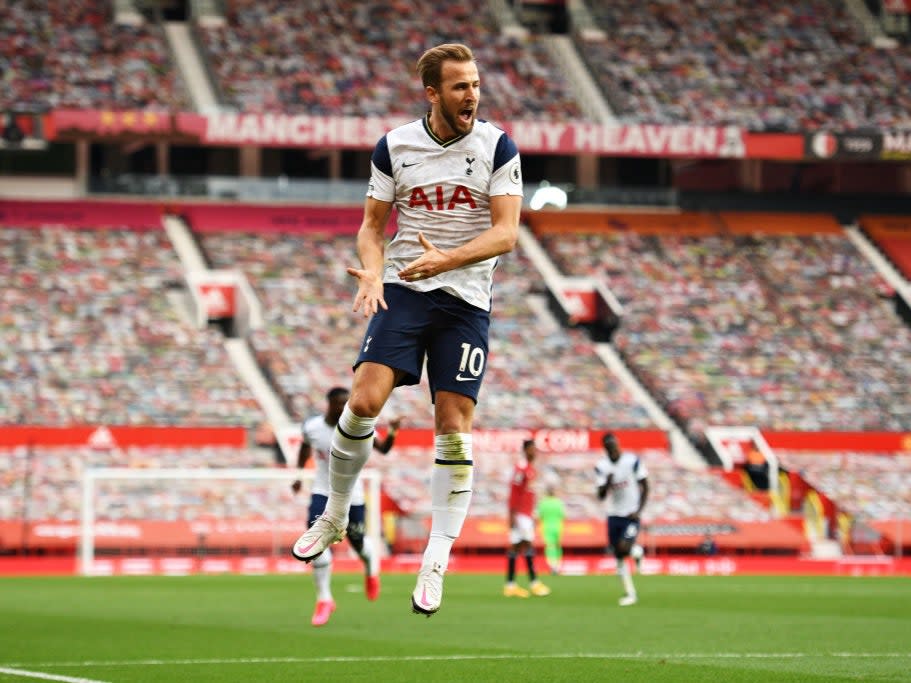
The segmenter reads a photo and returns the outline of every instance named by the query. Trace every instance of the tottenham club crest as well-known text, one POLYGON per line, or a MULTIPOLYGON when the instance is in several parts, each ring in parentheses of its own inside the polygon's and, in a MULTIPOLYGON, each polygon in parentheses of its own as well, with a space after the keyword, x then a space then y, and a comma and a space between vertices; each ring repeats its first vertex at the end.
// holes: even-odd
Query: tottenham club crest
POLYGON ((465 159, 467 166, 465 171, 466 175, 472 175, 473 171, 471 166, 475 160, 475 157, 466 156, 465 159))

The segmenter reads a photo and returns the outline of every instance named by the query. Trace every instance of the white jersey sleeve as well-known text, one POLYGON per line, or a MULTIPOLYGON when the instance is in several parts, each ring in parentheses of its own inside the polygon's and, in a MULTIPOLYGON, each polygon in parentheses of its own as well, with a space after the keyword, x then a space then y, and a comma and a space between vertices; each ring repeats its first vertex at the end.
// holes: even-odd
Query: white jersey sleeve
POLYGON ((612 470, 612 463, 609 458, 603 457, 595 464, 595 474, 596 486, 600 488, 600 487, 605 485, 612 470))

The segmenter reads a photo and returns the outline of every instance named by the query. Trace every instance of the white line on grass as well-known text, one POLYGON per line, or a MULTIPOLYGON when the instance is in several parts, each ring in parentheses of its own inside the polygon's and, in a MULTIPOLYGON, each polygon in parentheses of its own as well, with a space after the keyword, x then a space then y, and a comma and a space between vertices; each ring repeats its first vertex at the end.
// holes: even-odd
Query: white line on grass
POLYGON ((15 668, 0 667, 0 674, 5 674, 19 677, 30 678, 67 683, 106 683, 103 681, 78 677, 72 677, 33 671, 15 668))
MULTIPOLYGON (((532 659, 593 659, 616 660, 632 659, 649 660, 793 659, 836 658, 911 658, 910 652, 760 652, 666 653, 633 652, 621 653, 594 653, 590 652, 541 654, 513 653, 380 656, 271 657, 174 659, 103 660, 17 663, 12 661, 7 666, 75 667, 121 667, 136 666, 281 664, 398 662, 421 661, 456 661, 532 659)), ((77 683, 105 683, 84 679, 61 677, 40 674, 33 676, 77 683)), ((0 673, 7 670, 0 668, 0 673)))

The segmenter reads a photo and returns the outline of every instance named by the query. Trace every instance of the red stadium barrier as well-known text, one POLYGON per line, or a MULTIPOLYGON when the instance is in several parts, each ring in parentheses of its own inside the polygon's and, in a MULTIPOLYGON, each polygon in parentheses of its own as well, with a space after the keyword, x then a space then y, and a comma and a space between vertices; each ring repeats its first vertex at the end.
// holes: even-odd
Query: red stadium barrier
POLYGON ((136 201, 106 201, 100 202, 84 200, 43 200, 39 201, 17 200, 1 200, 0 205, 0 224, 28 227, 40 227, 48 225, 63 225, 70 228, 128 227, 136 230, 143 229, 161 229, 162 207, 160 203, 136 201))
POLYGON ((78 425, 57 427, 49 426, 13 426, 0 427, 0 447, 32 446, 37 447, 72 446, 87 446, 95 448, 120 448, 150 446, 167 447, 221 446, 240 448, 246 446, 248 437, 246 429, 242 427, 145 426, 78 425))
MULTIPOLYGON (((94 542, 96 548, 120 551, 146 549, 158 552, 182 549, 230 550, 240 548, 266 548, 290 546, 300 533, 300 521, 251 518, 204 518, 191 521, 128 520, 96 521, 94 542)), ((678 551, 695 550, 706 534, 711 532, 721 550, 756 551, 772 550, 794 554, 808 550, 808 544, 799 526, 787 520, 764 522, 742 522, 700 518, 669 521, 653 520, 644 528, 640 541, 646 546, 678 551)), ((77 521, 48 519, 24 523, 20 520, 0 520, 0 547, 29 547, 54 552, 71 552, 75 550, 81 527, 77 521)), ((458 542, 460 549, 481 550, 503 548, 507 545, 508 529, 505 517, 468 517, 458 542)), ((605 521, 600 519, 580 519, 566 522, 563 543, 566 549, 597 549, 606 545, 605 521)))

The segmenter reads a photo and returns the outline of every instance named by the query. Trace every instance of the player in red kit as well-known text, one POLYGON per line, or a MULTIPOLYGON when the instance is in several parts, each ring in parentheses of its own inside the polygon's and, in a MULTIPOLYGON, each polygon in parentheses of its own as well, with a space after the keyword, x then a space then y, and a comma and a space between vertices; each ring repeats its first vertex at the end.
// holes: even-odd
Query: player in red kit
POLYGON ((542 597, 550 594, 551 590, 537 578, 534 566, 534 554, 536 494, 534 488, 537 472, 534 465, 537 453, 536 446, 533 440, 524 440, 523 445, 523 459, 516 464, 511 481, 509 503, 510 546, 508 553, 507 581, 504 587, 504 596, 526 598, 531 594, 542 597), (528 591, 515 583, 516 561, 519 554, 524 554, 530 583, 528 591))

